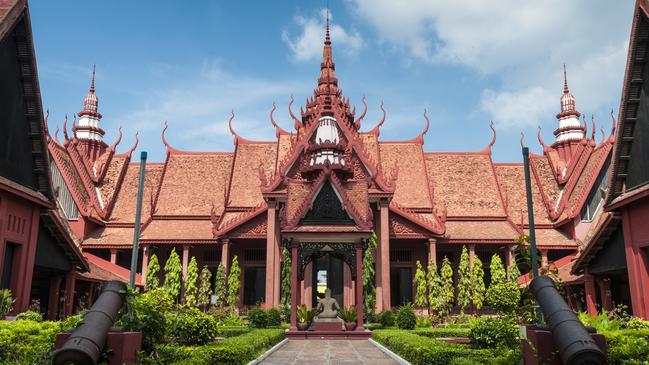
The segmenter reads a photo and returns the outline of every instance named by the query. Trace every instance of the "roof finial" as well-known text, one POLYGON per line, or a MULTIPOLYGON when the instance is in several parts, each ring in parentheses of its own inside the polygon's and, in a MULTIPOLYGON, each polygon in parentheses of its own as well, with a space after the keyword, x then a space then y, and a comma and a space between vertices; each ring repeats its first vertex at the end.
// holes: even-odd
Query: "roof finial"
POLYGON ((92 79, 91 81, 90 92, 93 93, 95 92, 95 85, 94 87, 95 81, 95 76, 96 64, 93 64, 92 79))
POLYGON ((327 1, 326 16, 326 30, 325 39, 326 41, 330 41, 330 37, 329 18, 329 8, 328 3, 327 1))
POLYGON ((563 67, 564 69, 564 93, 568 93, 569 92, 567 80, 566 64, 564 63, 563 67))

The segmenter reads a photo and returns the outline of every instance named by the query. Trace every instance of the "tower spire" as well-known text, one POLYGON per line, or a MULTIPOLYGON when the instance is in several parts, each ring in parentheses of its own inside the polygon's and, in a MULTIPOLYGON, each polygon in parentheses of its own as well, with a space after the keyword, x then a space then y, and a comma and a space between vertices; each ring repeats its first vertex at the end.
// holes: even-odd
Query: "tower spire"
POLYGON ((92 93, 96 92, 95 91, 95 76, 96 64, 93 64, 92 78, 90 87, 89 91, 92 93))
POLYGON ((564 94, 570 93, 569 92, 567 80, 566 64, 564 62, 563 66, 564 76, 564 94))
POLYGON ((583 138, 585 134, 585 128, 581 124, 579 118, 581 114, 576 110, 575 103, 575 97, 570 93, 567 80, 567 70, 565 62, 563 66, 564 86, 563 94, 560 99, 560 103, 561 107, 560 111, 556 116, 559 126, 554 132, 556 138, 552 147, 557 149, 561 158, 567 161, 571 155, 572 151, 572 146, 580 142, 583 138))
POLYGON ((335 75, 335 64, 333 59, 330 34, 329 11, 327 7, 326 18, 325 37, 323 51, 323 58, 321 64, 321 74, 318 80, 318 94, 334 94, 338 91, 337 87, 338 81, 335 75))
POLYGON ((102 116, 98 110, 98 98, 95 92, 95 87, 96 65, 93 65, 91 82, 89 90, 83 100, 83 109, 78 113, 79 121, 74 127, 75 137, 81 142, 81 146, 85 152, 87 158, 91 161, 95 161, 104 151, 107 146, 103 141, 103 137, 105 133, 100 127, 100 123, 102 116))

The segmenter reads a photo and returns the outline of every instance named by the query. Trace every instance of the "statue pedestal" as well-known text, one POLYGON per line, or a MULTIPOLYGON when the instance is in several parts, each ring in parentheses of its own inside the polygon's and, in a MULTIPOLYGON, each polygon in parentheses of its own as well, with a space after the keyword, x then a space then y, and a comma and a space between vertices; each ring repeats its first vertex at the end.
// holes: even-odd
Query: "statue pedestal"
POLYGON ((341 321, 334 320, 332 321, 314 321, 314 325, 313 327, 314 331, 342 331, 343 329, 343 322, 341 321))

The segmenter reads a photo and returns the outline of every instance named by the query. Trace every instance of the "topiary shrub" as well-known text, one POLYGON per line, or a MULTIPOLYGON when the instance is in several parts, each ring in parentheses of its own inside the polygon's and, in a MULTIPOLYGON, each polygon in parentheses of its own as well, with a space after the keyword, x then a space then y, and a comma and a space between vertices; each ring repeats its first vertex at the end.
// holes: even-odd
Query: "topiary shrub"
POLYGON ((518 331, 518 327, 512 316, 502 316, 500 317, 479 317, 472 321, 469 333, 469 338, 474 347, 479 348, 498 348, 502 347, 511 349, 519 346, 518 331))
POLYGON ((175 326, 171 334, 174 337, 182 343, 194 345, 202 345, 210 342, 214 340, 218 333, 217 324, 216 320, 211 316, 194 307, 183 307, 177 316, 175 326))
POLYGON ((37 322, 41 322, 43 321, 43 317, 41 313, 34 311, 29 310, 24 312, 20 313, 16 316, 15 320, 29 320, 37 322))
POLYGON ((396 322, 397 326, 401 329, 406 329, 411 330, 415 328, 417 320, 417 318, 411 305, 407 304, 399 308, 398 313, 396 318, 396 322))
POLYGON ((383 327, 390 327, 394 326, 395 320, 393 311, 389 310, 385 310, 385 311, 380 312, 378 316, 378 321, 381 325, 383 327))
POLYGON ((280 309, 275 307, 271 308, 266 311, 267 321, 267 326, 270 327, 278 327, 281 325, 282 321, 282 314, 280 309))
POLYGON ((131 331, 140 331, 143 333, 142 340, 142 349, 149 352, 153 350, 156 344, 162 342, 165 338, 167 331, 168 324, 165 314, 171 310, 173 306, 173 298, 165 288, 156 288, 142 294, 131 292, 127 295, 126 311, 122 316, 120 321, 124 329, 131 331))
POLYGON ((51 356, 54 350, 54 342, 57 333, 61 332, 61 323, 49 321, 39 322, 27 320, 22 320, 18 321, 0 321, 0 364, 52 364, 51 356))
POLYGON ((251 327, 256 328, 266 328, 268 325, 268 317, 267 313, 262 309, 258 307, 252 307, 248 312, 248 316, 250 323, 251 327))
POLYGON ((487 296, 486 294, 487 301, 491 307, 501 312, 510 313, 516 309, 520 301, 520 290, 518 284, 513 282, 507 282, 498 284, 491 285, 487 291, 487 296))

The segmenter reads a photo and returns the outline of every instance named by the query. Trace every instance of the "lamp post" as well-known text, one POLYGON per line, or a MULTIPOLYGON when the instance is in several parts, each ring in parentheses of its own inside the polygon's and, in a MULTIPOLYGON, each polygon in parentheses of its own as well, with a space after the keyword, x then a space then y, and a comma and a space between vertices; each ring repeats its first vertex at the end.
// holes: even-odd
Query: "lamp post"
POLYGON ((132 289, 135 288, 135 279, 137 267, 139 248, 139 240, 141 221, 141 212, 143 195, 145 170, 147 155, 147 151, 142 151, 140 161, 140 170, 138 186, 137 199, 135 217, 135 223, 132 250, 131 264, 129 285, 132 289))
MULTIPOLYGON (((535 234, 534 215, 530 172, 529 159, 529 151, 528 147, 523 147, 522 150, 524 161, 524 167, 526 190, 528 216, 528 220, 530 243, 530 248, 531 262, 533 278, 538 277, 538 261, 535 234)), ((540 314, 539 310, 535 310, 536 314, 537 323, 541 322, 540 314)))

